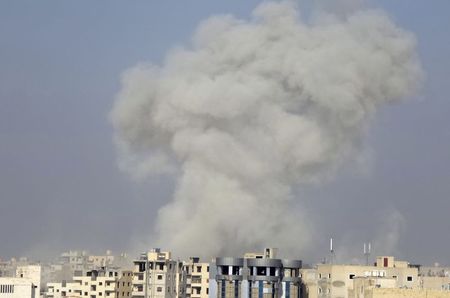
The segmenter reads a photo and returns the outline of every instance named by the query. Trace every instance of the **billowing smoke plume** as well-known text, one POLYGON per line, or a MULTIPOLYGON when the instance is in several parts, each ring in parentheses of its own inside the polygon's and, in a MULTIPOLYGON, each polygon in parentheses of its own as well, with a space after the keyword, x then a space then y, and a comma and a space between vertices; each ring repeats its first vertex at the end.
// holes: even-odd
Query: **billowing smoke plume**
POLYGON ((344 161, 356 155, 370 119, 381 105, 412 95, 422 75, 416 55, 414 37, 393 24, 389 18, 379 11, 360 11, 344 18, 324 17, 312 24, 301 22, 296 4, 286 1, 264 3, 255 9, 250 20, 241 20, 229 15, 212 17, 200 25, 189 47, 171 51, 162 66, 140 65, 127 71, 123 79, 123 87, 112 113, 122 164, 139 176, 155 173, 174 174, 178 180, 173 199, 159 211, 156 223, 155 243, 182 255, 230 255, 265 246, 280 247, 285 253, 302 250, 311 232, 304 214, 293 207, 293 188, 309 183, 316 183, 329 176, 344 161))

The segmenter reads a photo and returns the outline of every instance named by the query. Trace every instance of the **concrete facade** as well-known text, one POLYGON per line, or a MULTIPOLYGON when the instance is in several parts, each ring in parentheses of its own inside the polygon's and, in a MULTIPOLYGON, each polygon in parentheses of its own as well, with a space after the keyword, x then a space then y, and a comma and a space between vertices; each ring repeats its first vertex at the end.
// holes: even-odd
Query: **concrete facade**
POLYGON ((16 277, 18 278, 22 278, 30 281, 36 287, 35 290, 36 294, 39 295, 41 294, 41 266, 39 265, 20 265, 16 267, 16 277))
POLYGON ((21 278, 0 277, 0 298, 38 298, 39 296, 36 291, 36 285, 31 282, 30 280, 21 278))
POLYGON ((47 291, 44 297, 51 298, 78 297, 103 297, 116 298, 131 297, 132 285, 132 271, 124 271, 117 269, 104 268, 97 270, 92 270, 84 272, 76 272, 73 277, 73 281, 57 283, 47 283, 47 291))
POLYGON ((450 292, 446 291, 441 291, 426 289, 410 289, 388 288, 374 288, 367 291, 363 295, 359 296, 353 296, 356 298, 415 298, 450 298, 450 292))
POLYGON ((184 294, 179 295, 179 297, 196 298, 205 298, 209 297, 209 287, 210 263, 200 262, 198 257, 191 257, 189 261, 183 263, 182 272, 182 276, 185 276, 185 281, 182 285, 183 290, 182 288, 180 292, 184 292, 184 294))
MULTIPOLYGON (((410 288, 418 288, 420 284, 417 267, 410 267, 407 262, 399 261, 395 261, 394 257, 379 257, 376 264, 373 266, 349 265, 319 264, 317 267, 316 282, 317 292, 317 297, 330 297, 349 298, 349 291, 352 291, 354 286, 354 279, 358 277, 368 277, 381 279, 384 278, 391 278, 395 280, 395 287, 410 288)), ((311 287, 304 292, 313 293, 311 286, 315 283, 309 279, 305 285, 311 287)))
POLYGON ((265 297, 269 298, 278 297, 295 298, 300 297, 301 293, 301 285, 300 270, 303 262, 296 260, 285 260, 273 258, 276 255, 271 251, 266 249, 264 254, 254 254, 256 253, 245 254, 245 258, 216 258, 215 264, 216 268, 216 274, 215 279, 217 283, 216 294, 218 298, 235 297, 253 297, 261 298, 265 297))
POLYGON ((132 286, 133 284, 132 295, 133 298, 176 298, 179 292, 178 271, 178 262, 171 259, 171 252, 163 252, 159 249, 154 249, 149 252, 141 254, 140 258, 138 260, 134 260, 133 277, 132 286))

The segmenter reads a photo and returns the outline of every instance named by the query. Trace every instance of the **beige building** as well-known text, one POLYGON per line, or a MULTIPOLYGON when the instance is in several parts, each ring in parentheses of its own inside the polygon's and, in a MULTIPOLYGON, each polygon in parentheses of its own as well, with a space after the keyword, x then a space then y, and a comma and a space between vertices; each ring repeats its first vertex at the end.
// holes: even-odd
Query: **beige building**
POLYGON ((430 289, 444 291, 450 291, 450 276, 420 276, 419 279, 420 284, 420 288, 426 289, 430 289))
POLYGON ((317 298, 318 296, 318 284, 317 269, 313 269, 307 268, 309 269, 302 269, 300 270, 300 274, 302 281, 302 297, 317 298))
POLYGON ((354 289, 354 279, 360 277, 365 278, 369 278, 388 284, 395 283, 394 288, 402 288, 419 289, 420 283, 418 272, 418 268, 410 265, 406 262, 402 261, 396 261, 392 256, 378 257, 374 266, 348 265, 322 264, 318 264, 315 274, 313 269, 302 271, 302 277, 304 286, 303 293, 308 294, 308 297, 314 297, 347 298, 354 289))
POLYGON ((151 251, 141 254, 140 258, 134 261, 132 288, 132 298, 176 298, 180 289, 178 270, 178 262, 171 259, 171 252, 164 252, 159 249, 152 249, 151 251))
POLYGON ((62 298, 66 297, 70 298, 79 297, 94 297, 98 298, 101 297, 118 298, 131 297, 132 283, 132 271, 124 271, 117 269, 103 268, 98 270, 90 270, 83 273, 79 271, 74 274, 72 282, 50 283, 47 284, 47 291, 44 297, 51 298, 62 298))
POLYGON ((79 283, 69 282, 64 281, 62 282, 50 282, 46 284, 47 289, 45 294, 44 297, 53 298, 60 298, 64 297, 69 298, 77 298, 82 297, 82 291, 79 283))
POLYGON ((184 295, 181 294, 180 297, 195 298, 205 298, 209 297, 209 279, 210 263, 203 263, 199 262, 199 258, 191 257, 189 261, 184 263, 182 269, 184 273, 185 279, 184 285, 181 285, 185 288, 179 292, 184 292, 184 295))
POLYGON ((366 284, 366 286, 359 289, 355 287, 355 293, 350 296, 352 298, 450 298, 450 291, 443 291, 428 289, 410 289, 388 288, 384 288, 373 286, 375 285, 366 284))

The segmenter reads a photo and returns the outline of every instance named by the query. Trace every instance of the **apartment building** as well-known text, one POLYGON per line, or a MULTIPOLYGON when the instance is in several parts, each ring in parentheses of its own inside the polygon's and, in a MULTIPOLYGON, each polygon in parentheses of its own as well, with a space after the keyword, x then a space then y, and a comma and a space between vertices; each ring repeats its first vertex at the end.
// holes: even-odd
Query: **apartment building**
POLYGON ((41 291, 41 266, 39 265, 20 265, 16 267, 16 272, 15 276, 18 278, 22 278, 30 281, 35 287, 35 291, 38 296, 40 295, 41 291))
POLYGON ((266 249, 263 254, 253 253, 246 253, 243 258, 216 258, 215 264, 217 272, 215 277, 217 284, 217 297, 223 298, 228 297, 243 297, 262 298, 285 297, 287 298, 300 297, 301 293, 301 285, 300 270, 303 263, 299 260, 285 260, 275 258, 275 250, 271 249, 266 249))
POLYGON ((164 252, 157 248, 155 248, 148 252, 142 254, 138 260, 134 260, 133 278, 132 285, 133 285, 132 294, 132 298, 176 298, 180 290, 180 281, 178 269, 179 262, 172 260, 170 252, 164 252))
POLYGON ((80 271, 74 272, 73 281, 68 282, 52 283, 47 283, 47 291, 44 297, 51 298, 80 297, 98 298, 100 297, 117 298, 131 297, 132 287, 132 279, 133 275, 131 271, 123 271, 117 268, 108 268, 104 268, 86 271, 84 272, 80 271))
POLYGON ((15 277, 16 271, 17 266, 21 266, 28 265, 30 264, 29 260, 25 257, 22 257, 18 259, 14 258, 9 259, 11 260, 4 260, 0 259, 0 277, 15 277))
POLYGON ((349 298, 391 298, 396 297, 419 298, 450 298, 450 291, 441 289, 440 290, 423 288, 398 288, 396 282, 398 281, 394 278, 382 277, 358 277, 353 280, 354 284, 353 289, 349 291, 349 298))
POLYGON ((60 263, 63 264, 68 265, 72 271, 79 270, 84 270, 88 269, 87 267, 88 259, 88 255, 86 251, 74 251, 70 250, 72 251, 65 252, 61 254, 60 259, 60 263))
POLYGON ((39 298, 39 294, 36 290, 36 285, 31 282, 30 280, 22 278, 4 277, 0 277, 0 298, 39 298))
MULTIPOLYGON (((395 260, 393 256, 382 256, 377 258, 376 262, 373 266, 351 265, 323 264, 319 264, 316 269, 302 270, 302 276, 304 288, 302 292, 312 298, 320 297, 341 298, 348 298, 350 293, 354 292, 354 280, 357 278, 364 278, 371 281, 368 283, 376 283, 379 287, 404 288, 419 288, 420 284, 417 266, 410 265, 408 262, 395 260)), ((360 280, 357 282, 364 282, 364 280, 360 280)))
POLYGON ((44 295, 44 297, 49 298, 77 298, 82 297, 82 291, 79 283, 62 281, 63 282, 51 282, 47 283, 46 287, 47 289, 44 295))
POLYGON ((180 293, 179 297, 196 298, 205 298, 209 297, 209 286, 210 264, 204 262, 200 262, 199 258, 195 257, 191 257, 189 261, 183 263, 182 272, 182 276, 184 276, 185 280, 181 285, 180 293))
POLYGON ((87 264, 89 267, 91 269, 108 266, 112 266, 114 262, 115 257, 114 256, 110 250, 107 250, 105 255, 88 255, 87 258, 87 264))

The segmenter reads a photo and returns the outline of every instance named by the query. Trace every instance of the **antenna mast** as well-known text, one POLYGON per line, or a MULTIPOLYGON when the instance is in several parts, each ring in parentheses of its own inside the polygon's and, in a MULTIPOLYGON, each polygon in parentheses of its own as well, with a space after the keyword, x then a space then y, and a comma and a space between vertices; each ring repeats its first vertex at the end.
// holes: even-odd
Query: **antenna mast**
POLYGON ((335 260, 333 259, 335 259, 335 255, 333 247, 333 239, 331 236, 330 241, 330 264, 333 264, 335 260))
POLYGON ((369 264, 369 259, 371 252, 371 243, 369 242, 368 244, 364 243, 364 255, 366 259, 366 266, 370 265, 369 264))

